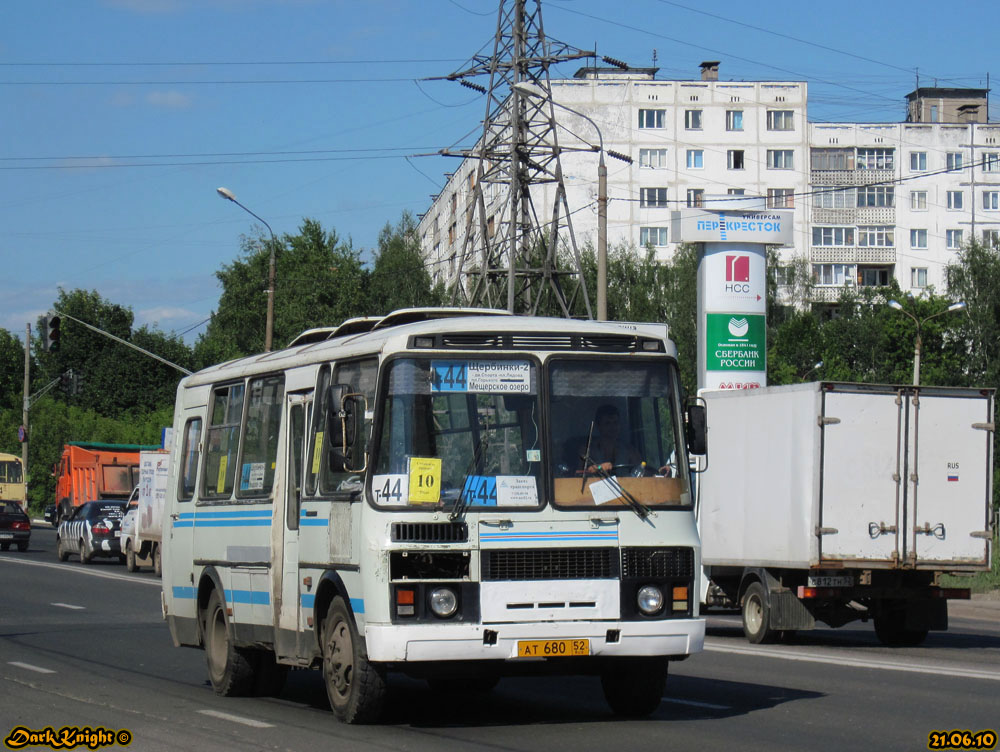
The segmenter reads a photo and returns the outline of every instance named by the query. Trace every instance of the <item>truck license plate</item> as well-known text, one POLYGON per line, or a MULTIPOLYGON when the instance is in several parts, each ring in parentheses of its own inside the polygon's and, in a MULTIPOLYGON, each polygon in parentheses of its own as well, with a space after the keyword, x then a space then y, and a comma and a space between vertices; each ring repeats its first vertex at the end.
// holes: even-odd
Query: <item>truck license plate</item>
POLYGON ((588 639, 566 639, 564 640, 548 640, 518 641, 518 657, 552 657, 575 656, 586 656, 590 654, 588 639))
POLYGON ((854 584, 852 576, 847 575, 845 576, 808 576, 808 587, 850 587, 854 584))

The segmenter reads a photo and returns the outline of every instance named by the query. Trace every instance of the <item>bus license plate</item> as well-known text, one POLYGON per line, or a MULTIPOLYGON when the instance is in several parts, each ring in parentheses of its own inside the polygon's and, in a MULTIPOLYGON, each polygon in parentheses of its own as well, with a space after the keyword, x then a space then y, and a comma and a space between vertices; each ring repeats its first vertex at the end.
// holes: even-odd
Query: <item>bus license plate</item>
POLYGON ((518 641, 518 657, 552 657, 575 656, 586 656, 590 654, 588 639, 565 639, 563 640, 546 640, 518 641))

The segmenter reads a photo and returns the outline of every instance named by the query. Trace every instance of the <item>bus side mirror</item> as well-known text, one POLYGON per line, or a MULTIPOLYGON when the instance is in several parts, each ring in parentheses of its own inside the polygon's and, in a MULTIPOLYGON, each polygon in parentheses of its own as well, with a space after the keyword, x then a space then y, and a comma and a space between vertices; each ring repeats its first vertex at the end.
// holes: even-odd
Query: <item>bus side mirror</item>
POLYGON ((706 405, 701 402, 689 404, 686 409, 685 436, 689 454, 702 456, 707 454, 707 418, 706 405))
POLYGON ((330 469, 336 472, 362 472, 366 466, 366 459, 364 455, 362 422, 367 410, 367 400, 363 394, 351 392, 351 386, 342 384, 329 386, 327 393, 327 433, 329 438, 330 456, 330 469))

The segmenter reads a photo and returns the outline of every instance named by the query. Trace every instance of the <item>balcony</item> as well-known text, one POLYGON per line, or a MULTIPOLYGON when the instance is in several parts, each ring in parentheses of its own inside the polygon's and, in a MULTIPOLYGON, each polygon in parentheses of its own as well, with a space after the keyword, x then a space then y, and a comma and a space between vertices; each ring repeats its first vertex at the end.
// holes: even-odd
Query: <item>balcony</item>
POLYGON ((836 186, 852 186, 879 183, 890 184, 896 180, 895 170, 881 169, 873 170, 811 170, 810 178, 813 185, 836 186))
POLYGON ((895 247, 870 248, 844 247, 815 247, 810 248, 810 261, 814 263, 839 263, 894 264, 896 260, 895 247))

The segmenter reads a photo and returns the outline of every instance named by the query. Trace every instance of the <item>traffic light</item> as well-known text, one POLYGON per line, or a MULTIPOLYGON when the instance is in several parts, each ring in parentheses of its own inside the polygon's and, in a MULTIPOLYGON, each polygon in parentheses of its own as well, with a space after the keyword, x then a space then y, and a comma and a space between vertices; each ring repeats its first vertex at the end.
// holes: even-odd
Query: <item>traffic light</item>
POLYGON ((69 369, 60 375, 59 385, 61 390, 67 394, 72 394, 74 375, 73 370, 69 369))
POLYGON ((47 317, 43 317, 42 322, 43 349, 50 352, 56 352, 59 348, 61 318, 57 315, 47 317))
POLYGON ((71 369, 71 384, 70 395, 80 395, 83 391, 85 379, 85 374, 71 369))

